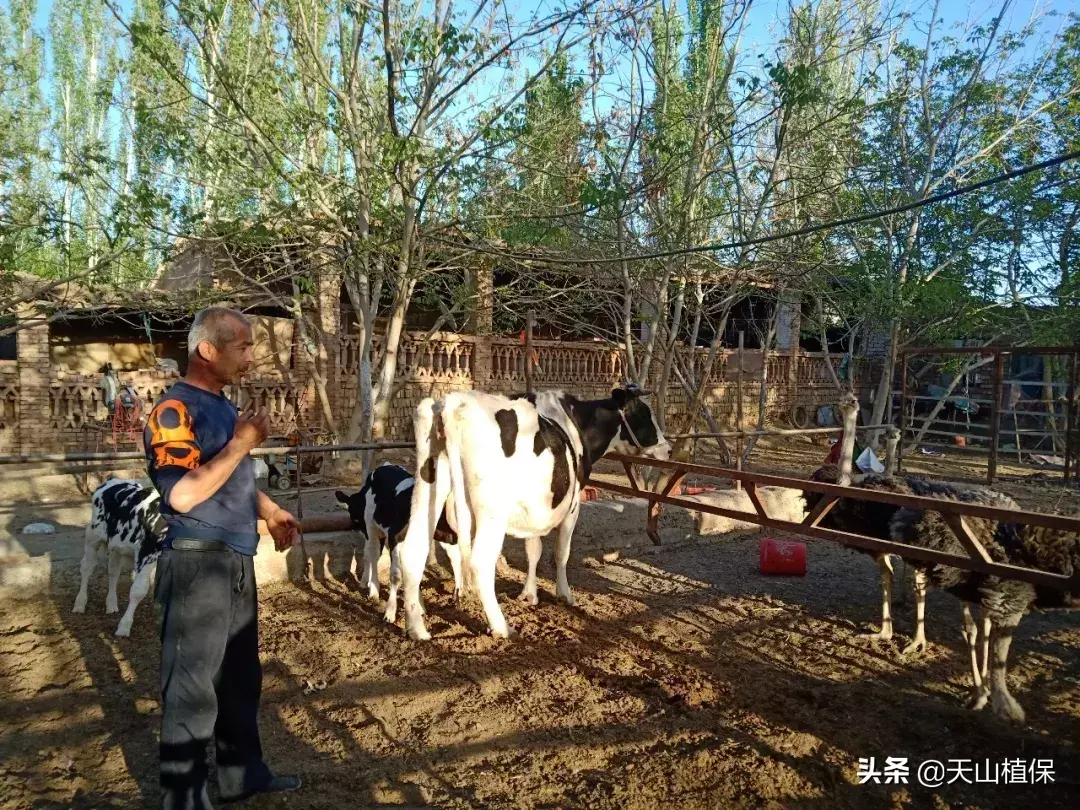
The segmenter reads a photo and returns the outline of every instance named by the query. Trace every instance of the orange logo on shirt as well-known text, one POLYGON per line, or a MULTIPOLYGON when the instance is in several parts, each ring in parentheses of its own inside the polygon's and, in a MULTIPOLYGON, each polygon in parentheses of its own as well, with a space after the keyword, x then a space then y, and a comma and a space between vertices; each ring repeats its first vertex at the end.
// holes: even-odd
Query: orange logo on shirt
POLYGON ((185 404, 178 400, 170 399, 158 404, 151 413, 147 425, 149 436, 149 445, 153 448, 155 468, 177 466, 192 470, 198 468, 201 455, 194 431, 193 421, 185 404))

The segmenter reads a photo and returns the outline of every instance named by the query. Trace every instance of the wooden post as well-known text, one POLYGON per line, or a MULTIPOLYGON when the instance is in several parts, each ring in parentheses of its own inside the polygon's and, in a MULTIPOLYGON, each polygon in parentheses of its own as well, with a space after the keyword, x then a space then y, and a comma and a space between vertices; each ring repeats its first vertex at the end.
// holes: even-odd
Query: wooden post
MULTIPOLYGON (((737 390, 736 415, 736 430, 739 434, 737 438, 736 468, 737 472, 742 470, 743 439, 742 435, 743 427, 743 394, 744 372, 744 341, 745 333, 741 330, 738 334, 737 364, 736 375, 737 390)), ((736 489, 742 489, 741 481, 736 481, 736 489)))
POLYGON ((841 446, 840 461, 840 479, 838 483, 843 486, 848 486, 851 482, 858 412, 858 399, 853 395, 848 395, 840 404, 840 409, 843 417, 844 429, 841 446))
MULTIPOLYGON (((903 453, 904 439, 906 424, 906 408, 907 404, 906 389, 906 382, 908 366, 908 356, 906 350, 902 350, 900 393, 900 411, 899 426, 900 436, 896 461, 896 465, 897 472, 903 472, 903 453)), ((892 397, 891 390, 888 396, 892 397)))
POLYGON ((1069 373, 1067 393, 1066 414, 1065 459, 1064 481, 1067 485, 1073 476, 1073 466, 1075 450, 1073 435, 1076 417, 1074 412, 1076 393, 1075 389, 1077 372, 1078 355, 1075 350, 1069 357, 1069 373))
POLYGON ((991 418, 990 456, 987 473, 988 484, 992 485, 995 480, 997 469, 1003 379, 1003 357, 1001 349, 994 349, 994 387, 991 418))
POLYGON ((886 446, 885 473, 886 477, 891 478, 895 475, 898 447, 901 439, 901 434, 900 430, 894 427, 889 427, 886 432, 886 446))
POLYGON ((534 394, 532 357, 533 351, 533 335, 535 320, 535 315, 534 311, 530 309, 527 313, 525 350, 525 364, 526 394, 534 394))

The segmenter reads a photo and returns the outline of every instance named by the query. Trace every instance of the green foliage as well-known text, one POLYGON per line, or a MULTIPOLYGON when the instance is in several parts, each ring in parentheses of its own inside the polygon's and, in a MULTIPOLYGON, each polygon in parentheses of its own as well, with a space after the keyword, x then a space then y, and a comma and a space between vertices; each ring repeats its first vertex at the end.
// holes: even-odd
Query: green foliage
MULTIPOLYGON (((120 22, 97 0, 55 0, 47 30, 34 30, 35 0, 11 0, 0 12, 0 262, 5 270, 58 278, 96 267, 95 282, 134 286, 154 274, 179 234, 215 233, 214 223, 230 223, 244 251, 266 251, 283 235, 334 241, 350 274, 377 265, 388 275, 383 306, 397 288, 389 268, 400 259, 414 277, 437 272, 414 259, 459 233, 523 249, 540 246, 612 256, 618 238, 627 254, 782 233, 816 222, 894 207, 1080 146, 1080 21, 1071 17, 1048 51, 1030 48, 1034 31, 1002 24, 907 37, 903 19, 869 1, 817 0, 787 4, 776 23, 777 41, 751 52, 739 6, 717 0, 635 0, 631 16, 568 21, 581 43, 560 49, 556 27, 517 41, 525 26, 496 4, 489 19, 463 7, 441 22, 426 4, 390 2, 387 15, 355 0, 274 0, 264 3, 133 0, 120 22), (401 256, 406 221, 418 237, 401 256)), ((899 322, 902 343, 979 336, 1050 342, 1080 338, 1080 175, 1073 164, 935 205, 808 237, 715 255, 715 264, 673 261, 631 264, 631 294, 671 273, 671 300, 701 283, 703 300, 720 300, 739 272, 823 298, 833 321, 880 333, 899 322)), ((528 292, 578 317, 591 306, 617 309, 603 283, 587 291, 539 275, 528 292)), ((464 304, 465 285, 449 279, 423 287, 424 306, 464 304)), ((517 287, 500 292, 512 310, 517 287)))

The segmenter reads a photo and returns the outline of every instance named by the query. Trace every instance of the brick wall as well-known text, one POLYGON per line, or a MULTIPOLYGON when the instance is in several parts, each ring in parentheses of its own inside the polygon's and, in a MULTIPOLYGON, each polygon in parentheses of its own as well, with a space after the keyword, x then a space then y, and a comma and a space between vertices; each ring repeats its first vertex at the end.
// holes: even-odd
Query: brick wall
MULTIPOLYGON (((18 439, 21 452, 31 452, 24 448, 46 448, 55 446, 55 439, 47 420, 39 417, 48 414, 50 409, 49 390, 51 371, 49 348, 49 328, 47 324, 22 327, 17 334, 18 372, 18 439)), ((35 317, 33 313, 20 313, 20 320, 31 320, 35 317)))
MULTIPOLYGON (((66 374, 49 368, 48 327, 32 327, 19 331, 19 361, 0 367, 0 453, 79 452, 111 449, 110 415, 102 401, 99 375, 66 374), (87 429, 87 425, 99 425, 103 430, 87 429)), ((389 438, 411 440, 414 409, 423 398, 476 388, 501 394, 525 391, 524 348, 517 340, 492 336, 469 336, 441 333, 426 341, 419 334, 407 334, 399 355, 398 390, 390 407, 389 438)), ((536 341, 535 387, 539 390, 559 388, 583 399, 601 399, 625 379, 623 355, 602 344, 536 341)), ((792 406, 803 405, 812 421, 818 406, 835 404, 837 392, 821 356, 799 352, 767 356, 766 424, 786 427, 792 406)), ((245 394, 270 410, 274 435, 284 435, 298 423, 309 430, 321 423, 313 384, 303 371, 251 375, 244 383, 245 394)), ((737 384, 737 352, 720 352, 713 369, 706 404, 721 427, 734 427, 741 394, 744 429, 756 425, 763 358, 760 351, 746 351, 743 356, 743 384, 737 384)), ((335 415, 340 426, 348 422, 356 402, 357 347, 352 336, 339 336, 326 361, 335 415)), ((134 387, 148 408, 175 379, 175 375, 162 370, 121 372, 120 380, 134 387)), ((690 398, 674 378, 667 395, 667 432, 684 431, 690 398)), ((856 388, 864 402, 879 371, 863 363, 855 369, 856 388)), ((706 354, 685 357, 701 379, 706 354)), ((121 437, 120 449, 133 449, 136 444, 121 437)), ((699 419, 696 430, 706 430, 699 419)))

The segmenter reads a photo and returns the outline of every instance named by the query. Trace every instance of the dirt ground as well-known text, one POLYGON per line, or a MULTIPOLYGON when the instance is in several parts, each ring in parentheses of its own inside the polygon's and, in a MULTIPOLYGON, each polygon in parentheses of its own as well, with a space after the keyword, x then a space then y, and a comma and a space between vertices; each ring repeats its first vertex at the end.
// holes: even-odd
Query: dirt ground
MULTIPOLYGON (((927 611, 928 653, 901 657, 913 625, 910 599, 898 611, 898 637, 885 644, 861 635, 879 619, 876 565, 865 556, 824 541, 810 541, 806 578, 767 578, 757 571, 759 535, 685 542, 689 523, 684 513, 663 516, 664 546, 601 562, 588 545, 643 531, 639 515, 592 509, 579 525, 570 577, 579 604, 571 609, 555 602, 550 543, 541 562, 541 603, 533 608, 518 602, 524 559, 521 542, 509 539, 498 583, 501 603, 521 637, 509 643, 490 639, 478 603, 453 604, 447 580, 433 572, 424 590, 433 642, 418 644, 381 620, 381 609, 343 582, 263 586, 260 617, 265 678, 262 723, 267 759, 281 771, 302 775, 306 786, 297 795, 248 802, 251 808, 435 807, 642 808, 788 807, 793 808, 1001 808, 1036 802, 1047 808, 1080 807, 1080 613, 1031 613, 1020 626, 1010 660, 1010 688, 1027 712, 1028 726, 1012 728, 989 713, 964 710, 969 678, 958 603, 946 594, 931 594, 927 611), (924 760, 1016 760, 1053 759, 1053 785, 953 784, 931 790, 918 785, 914 768, 924 760), (908 785, 856 784, 858 758, 909 757, 908 785)), ((159 651, 151 606, 140 608, 131 639, 114 639, 116 616, 103 616, 105 578, 99 571, 85 616, 70 614, 76 584, 43 598, 5 604, 0 620, 0 808, 91 808, 152 806, 156 795, 157 669, 159 651)), ((1071 512, 1077 496, 1052 479, 1003 483, 1027 507, 1071 512)), ((758 453, 769 470, 808 473, 822 457, 821 447, 791 444, 758 453)), ((305 510, 329 509, 333 493, 305 498, 305 510)))

